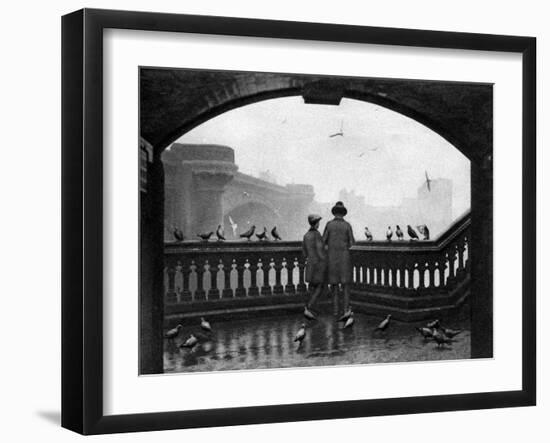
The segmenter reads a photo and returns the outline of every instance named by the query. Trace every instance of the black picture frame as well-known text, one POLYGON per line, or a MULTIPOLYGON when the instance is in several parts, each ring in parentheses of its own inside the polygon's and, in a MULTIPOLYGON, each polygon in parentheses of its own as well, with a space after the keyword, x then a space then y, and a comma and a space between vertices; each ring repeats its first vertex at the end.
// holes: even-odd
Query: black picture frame
POLYGON ((62 17, 62 404, 62 426, 83 434, 95 434, 340 418, 525 406, 536 404, 536 152, 536 38, 525 37, 401 29, 204 16, 84 9, 62 17), (103 300, 103 198, 103 147, 103 30, 107 28, 309 40, 432 48, 445 48, 522 53, 523 80, 522 115, 523 200, 522 336, 522 388, 516 391, 494 392, 280 405, 122 415, 105 415, 103 411, 103 300))

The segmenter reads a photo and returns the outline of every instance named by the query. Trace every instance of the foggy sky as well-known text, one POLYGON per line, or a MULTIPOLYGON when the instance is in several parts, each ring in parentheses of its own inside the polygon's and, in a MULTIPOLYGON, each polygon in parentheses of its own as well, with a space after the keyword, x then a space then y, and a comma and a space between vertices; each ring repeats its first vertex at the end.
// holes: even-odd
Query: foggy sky
POLYGON ((204 123, 181 137, 179 143, 210 143, 227 145, 235 149, 235 160, 240 172, 256 176, 262 171, 269 170, 279 184, 300 183, 313 184, 317 202, 334 202, 343 187, 365 196, 367 204, 379 206, 399 205, 404 198, 416 196, 417 189, 423 182, 426 169, 431 179, 446 178, 453 180, 453 218, 470 208, 470 164, 466 157, 439 135, 415 121, 395 112, 376 105, 344 98, 339 106, 304 104, 302 97, 290 97, 263 101, 227 112, 204 123), (329 135, 339 131, 343 121, 344 137, 329 138, 329 135))

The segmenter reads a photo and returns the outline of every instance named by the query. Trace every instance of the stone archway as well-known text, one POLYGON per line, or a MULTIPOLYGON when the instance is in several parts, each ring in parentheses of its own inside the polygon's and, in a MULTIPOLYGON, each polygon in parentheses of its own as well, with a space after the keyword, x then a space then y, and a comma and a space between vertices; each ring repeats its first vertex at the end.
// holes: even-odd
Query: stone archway
POLYGON ((141 373, 162 372, 162 299, 157 291, 162 282, 162 272, 158 262, 163 257, 163 220, 142 215, 151 213, 164 214, 163 197, 164 179, 161 155, 165 148, 184 133, 215 116, 241 106, 270 98, 301 95, 306 103, 314 103, 338 105, 343 97, 375 103, 414 119, 442 136, 471 160, 472 218, 472 293, 471 297, 472 319, 472 357, 492 357, 492 351, 492 319, 492 99, 492 86, 487 84, 318 76, 291 74, 156 69, 143 67, 140 72, 140 129, 141 143, 152 148, 151 161, 147 163, 147 183, 143 186, 141 228, 141 306, 142 342, 152 343, 150 353, 142 352, 141 373))

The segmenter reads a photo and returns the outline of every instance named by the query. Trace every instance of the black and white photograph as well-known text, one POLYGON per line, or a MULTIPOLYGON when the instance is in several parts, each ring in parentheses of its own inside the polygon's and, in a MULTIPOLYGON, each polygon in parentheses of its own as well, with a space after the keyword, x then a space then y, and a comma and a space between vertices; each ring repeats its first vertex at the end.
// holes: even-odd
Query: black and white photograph
POLYGON ((482 236, 472 236, 472 223, 492 224, 492 156, 493 84, 484 83, 305 75, 299 74, 190 69, 142 66, 139 70, 140 124, 140 315, 143 319, 162 309, 162 337, 143 326, 140 332, 140 374, 256 370, 464 359, 492 357, 492 241, 490 229, 482 236), (483 292, 472 304, 473 266, 485 265, 483 292), (150 290, 158 301, 156 306, 147 301, 150 290), (162 367, 151 362, 162 352, 162 367), (163 272, 162 284, 151 276, 163 272), (472 221, 473 200, 478 216, 472 221))

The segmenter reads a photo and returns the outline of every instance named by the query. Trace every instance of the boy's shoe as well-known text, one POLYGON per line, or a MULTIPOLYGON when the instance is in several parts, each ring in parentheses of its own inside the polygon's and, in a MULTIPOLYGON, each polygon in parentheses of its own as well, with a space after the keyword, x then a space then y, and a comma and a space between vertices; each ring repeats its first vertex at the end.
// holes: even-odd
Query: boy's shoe
POLYGON ((350 308, 338 319, 338 323, 339 322, 345 321, 353 315, 351 308, 350 308))
POLYGON ((304 317, 309 320, 315 320, 316 318, 316 317, 310 309, 306 306, 303 313, 304 317))

